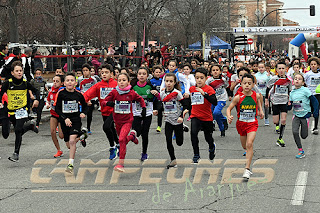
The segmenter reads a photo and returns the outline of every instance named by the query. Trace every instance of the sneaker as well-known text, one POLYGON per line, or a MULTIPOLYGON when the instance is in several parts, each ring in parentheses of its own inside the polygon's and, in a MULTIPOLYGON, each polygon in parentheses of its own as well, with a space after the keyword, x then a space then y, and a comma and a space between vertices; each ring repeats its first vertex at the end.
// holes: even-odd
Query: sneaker
POLYGON ((112 160, 116 158, 117 158, 118 151, 117 147, 112 148, 114 147, 112 147, 109 149, 110 153, 109 159, 112 160))
POLYGON ((243 154, 243 156, 246 156, 246 150, 243 154))
POLYGON ((7 158, 11 161, 16 162, 20 161, 19 160, 19 154, 15 153, 13 153, 11 157, 7 158))
POLYGON ((74 168, 72 164, 68 164, 67 168, 66 168, 65 172, 72 174, 73 172, 73 170, 74 168))
POLYGON ((33 120, 31 120, 30 123, 32 127, 32 129, 30 129, 36 133, 40 132, 39 131, 38 126, 37 126, 35 121, 33 120))
POLYGON ((213 149, 209 149, 209 159, 212 160, 215 158, 216 150, 216 145, 214 142, 214 148, 213 149))
POLYGON ((228 124, 227 120, 225 120, 223 121, 224 129, 224 130, 228 130, 228 124))
POLYGON ((242 177, 246 179, 250 179, 250 176, 253 174, 249 169, 245 169, 245 170, 242 177))
POLYGON ((305 157, 304 151, 299 151, 298 155, 295 156, 297 157, 295 158, 300 159, 305 157))
POLYGON ((92 135, 92 132, 90 131, 88 131, 88 135, 92 135))
POLYGON ((61 150, 57 151, 57 152, 54 156, 54 158, 63 157, 63 152, 61 150))
POLYGON ((269 119, 265 119, 265 126, 269 126, 269 119))
POLYGON ((136 136, 137 134, 135 130, 131 130, 130 132, 130 136, 132 136, 132 137, 131 141, 136 144, 140 143, 139 142, 137 137, 136 136))
POLYGON ((99 106, 98 111, 101 112, 101 106, 99 106))
POLYGON ((88 133, 87 135, 88 131, 87 128, 83 127, 81 130, 82 134, 80 136, 80 140, 84 140, 88 138, 88 133))
POLYGON ((156 130, 159 134, 160 133, 162 129, 161 128, 159 125, 156 130))
POLYGON ((191 121, 191 119, 192 118, 188 117, 187 121, 191 121))
POLYGON ((175 133, 172 138, 173 140, 177 140, 176 139, 175 133))
POLYGON ((59 133, 58 128, 57 126, 56 131, 56 133, 59 133))
POLYGON ((86 140, 85 139, 81 139, 83 140, 79 140, 81 141, 81 145, 84 147, 86 147, 87 143, 86 145, 86 140))
POLYGON ((122 172, 126 171, 124 169, 124 166, 120 164, 119 164, 114 167, 114 171, 122 172))
POLYGON ((221 137, 225 137, 225 130, 224 130, 222 131, 221 132, 221 137))
POLYGON ((178 167, 177 166, 177 164, 176 159, 175 159, 171 161, 170 164, 167 165, 167 169, 174 168, 178 167))
POLYGON ((184 132, 188 132, 189 131, 189 127, 187 125, 183 124, 183 130, 184 132))
POLYGON ((318 129, 314 128, 312 131, 312 134, 317 135, 318 135, 318 129))
POLYGON ((278 146, 285 147, 286 146, 283 139, 278 139, 276 143, 278 146))
POLYGON ((193 160, 193 164, 198 164, 199 160, 200 160, 200 156, 198 155, 194 155, 193 160))
POLYGON ((116 144, 117 151, 117 155, 119 158, 120 150, 120 145, 118 144, 116 144))
POLYGON ((146 161, 148 158, 148 154, 141 153, 141 161, 146 161))
POLYGON ((276 126, 276 129, 275 130, 277 134, 280 134, 280 126, 276 126))
POLYGON ((213 131, 215 131, 215 120, 213 120, 213 131))

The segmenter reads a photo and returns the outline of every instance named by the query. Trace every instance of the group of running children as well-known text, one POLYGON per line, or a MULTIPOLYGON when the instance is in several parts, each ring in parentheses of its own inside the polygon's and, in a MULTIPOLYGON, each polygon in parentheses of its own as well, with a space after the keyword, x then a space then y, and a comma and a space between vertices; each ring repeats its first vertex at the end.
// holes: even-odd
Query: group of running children
MULTIPOLYGON (((142 136, 142 146, 141 161, 147 160, 148 137, 153 115, 158 117, 158 123, 157 132, 161 132, 162 117, 164 116, 167 149, 171 160, 167 167, 168 169, 177 166, 173 142, 175 138, 177 146, 182 146, 184 141, 184 131, 189 131, 189 127, 183 124, 185 116, 191 123, 191 139, 194 155, 192 162, 196 165, 200 159, 198 132, 202 131, 209 146, 208 152, 210 161, 214 159, 216 154, 216 146, 212 135, 214 130, 214 121, 218 125, 222 138, 234 118, 231 114, 232 109, 236 106, 237 114, 236 128, 240 136, 241 145, 245 151, 246 162, 243 178, 249 179, 252 174, 250 167, 253 155, 253 144, 258 127, 257 117, 265 120, 265 126, 269 125, 268 115, 270 103, 272 106, 273 122, 279 137, 276 143, 281 147, 286 147, 283 138, 286 122, 287 110, 293 109, 292 131, 298 150, 297 158, 305 157, 300 138, 307 139, 309 120, 312 114, 315 119, 315 125, 312 132, 318 135, 318 116, 320 97, 320 62, 318 58, 310 58, 308 62, 311 71, 303 74, 300 69, 300 64, 294 64, 292 72, 288 76, 287 65, 280 60, 276 66, 276 75, 267 71, 263 62, 258 63, 258 68, 256 72, 247 68, 243 62, 236 62, 236 74, 231 75, 228 66, 222 67, 218 64, 211 64, 207 67, 199 67, 195 69, 188 63, 184 64, 178 68, 175 60, 169 60, 167 71, 160 64, 153 67, 151 76, 147 67, 140 67, 134 79, 128 69, 114 69, 110 64, 104 64, 99 67, 99 76, 95 76, 91 66, 85 63, 82 68, 82 77, 77 77, 72 73, 63 73, 62 69, 57 69, 53 81, 53 85, 47 96, 46 105, 51 114, 50 122, 51 136, 57 151, 54 158, 63 156, 56 133, 58 128, 59 137, 64 139, 69 150, 69 162, 65 172, 73 173, 76 144, 80 139, 82 145, 86 146, 87 133, 91 134, 92 111, 98 99, 103 120, 103 129, 110 143, 110 160, 120 157, 114 170, 124 172, 124 161, 128 142, 139 143, 138 136, 142 136), (234 96, 226 111, 226 116, 222 115, 222 110, 233 93, 234 96), (87 130, 82 127, 81 119, 87 117, 87 130)), ((13 62, 12 67, 12 77, 3 83, 0 94, 1 101, 0 110, 3 137, 7 138, 9 134, 10 121, 14 125, 16 138, 14 154, 8 159, 15 162, 19 160, 19 153, 23 134, 29 130, 38 131, 39 122, 35 123, 28 121, 28 99, 34 99, 32 107, 37 107, 44 97, 32 84, 23 79, 23 68, 21 62, 13 62), (34 94, 30 96, 28 90, 34 94)))

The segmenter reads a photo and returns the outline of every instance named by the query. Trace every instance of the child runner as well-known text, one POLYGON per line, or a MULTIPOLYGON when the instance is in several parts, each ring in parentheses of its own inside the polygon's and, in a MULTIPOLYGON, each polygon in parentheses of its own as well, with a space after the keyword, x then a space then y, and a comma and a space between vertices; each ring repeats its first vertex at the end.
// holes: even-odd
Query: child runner
MULTIPOLYGON (((8 159, 14 162, 18 162, 19 158, 19 153, 22 142, 22 135, 29 130, 33 130, 34 132, 38 133, 38 129, 35 124, 29 122, 26 126, 25 124, 28 119, 28 113, 27 94, 30 90, 36 95, 36 99, 33 103, 33 107, 37 107, 39 103, 40 96, 38 90, 33 87, 30 83, 23 79, 23 71, 22 64, 19 60, 12 63, 12 65, 11 78, 3 83, 0 93, 0 101, 5 93, 7 93, 8 99, 8 103, 7 107, 11 122, 14 126, 15 132, 15 149, 13 154, 8 159)), ((0 108, 3 108, 4 106, 1 101, 0 108)))
POLYGON ((291 91, 290 96, 290 100, 293 106, 293 111, 292 130, 293 136, 299 151, 298 155, 296 155, 296 158, 302 158, 306 156, 302 148, 299 132, 301 126, 301 138, 306 139, 308 135, 308 127, 309 119, 311 115, 311 103, 314 107, 312 108, 314 109, 313 114, 315 118, 319 116, 318 112, 318 108, 319 104, 317 103, 317 99, 314 97, 309 89, 303 86, 304 84, 304 78, 302 74, 296 74, 294 78, 294 86, 295 88, 291 91))
POLYGON ((227 115, 228 121, 230 125, 234 118, 231 114, 231 110, 235 107, 237 107, 237 115, 238 119, 236 125, 237 130, 240 135, 240 139, 243 149, 247 150, 246 159, 247 159, 244 172, 243 174, 243 178, 249 179, 252 174, 250 167, 253 156, 253 144, 256 134, 258 128, 258 124, 257 115, 260 115, 260 119, 263 119, 264 115, 261 104, 260 98, 260 94, 258 94, 254 91, 252 89, 254 85, 254 77, 250 74, 245 74, 242 78, 241 84, 243 91, 238 93, 233 99, 231 103, 227 109, 227 115))
POLYGON ((300 63, 296 63, 292 65, 292 69, 287 72, 287 75, 288 77, 292 82, 294 85, 294 78, 296 74, 302 74, 301 69, 300 70, 301 65, 300 63))
MULTIPOLYGON (((57 150, 57 152, 54 156, 55 158, 64 156, 63 155, 63 153, 60 147, 58 139, 56 134, 56 130, 59 126, 59 136, 62 140, 63 139, 63 135, 59 121, 59 115, 55 112, 55 108, 54 103, 56 99, 56 96, 63 83, 64 80, 62 75, 56 75, 53 79, 53 85, 48 95, 47 100, 47 104, 46 108, 48 109, 51 108, 50 111, 51 116, 50 121, 50 127, 52 140, 57 150)), ((68 148, 70 148, 69 143, 68 141, 66 144, 68 148)))
POLYGON ((287 111, 287 104, 290 105, 289 98, 289 94, 291 90, 292 86, 291 81, 287 78, 286 73, 286 64, 283 62, 279 62, 276 67, 277 67, 276 71, 279 75, 274 76, 268 81, 267 86, 265 101, 265 106, 269 108, 269 97, 272 104, 273 118, 273 122, 276 126, 276 132, 280 134, 278 139, 276 143, 278 146, 285 147, 285 144, 283 138, 286 123, 287 111), (281 126, 279 126, 280 115, 281 117, 281 126))
POLYGON ((187 111, 186 110, 187 106, 185 100, 182 95, 177 79, 176 75, 172 73, 168 73, 165 77, 165 90, 161 91, 160 96, 163 102, 165 122, 165 133, 168 153, 169 153, 171 161, 167 168, 168 169, 172 167, 177 167, 176 159, 172 142, 172 136, 174 131, 176 138, 176 142, 179 147, 183 144, 183 120, 184 116, 187 111), (183 110, 181 109, 183 105, 183 110))
POLYGON ((132 85, 133 90, 144 99, 146 106, 146 116, 142 118, 142 109, 139 103, 133 103, 132 112, 133 110, 134 119, 132 125, 133 129, 137 132, 137 137, 142 136, 142 146, 141 161, 144 161, 148 159, 147 149, 148 147, 149 138, 148 138, 150 126, 152 121, 152 114, 157 115, 158 111, 158 101, 157 97, 159 94, 155 87, 152 86, 147 80, 149 73, 148 69, 145 67, 140 67, 137 74, 137 82, 132 85))
POLYGON ((65 77, 64 86, 65 84, 65 89, 61 89, 58 93, 55 103, 55 111, 59 116, 62 132, 63 130, 64 140, 65 142, 69 142, 70 147, 69 158, 69 162, 67 167, 65 171, 69 173, 73 173, 74 165, 74 161, 76 150, 76 144, 79 140, 79 137, 84 133, 81 129, 81 119, 85 117, 88 110, 87 104, 83 96, 79 91, 75 90, 75 87, 77 83, 74 73, 68 73, 65 77), (80 109, 80 103, 81 105, 81 112, 80 109))
POLYGON ((136 144, 138 144, 138 140, 136 136, 136 131, 132 130, 130 131, 132 124, 133 120, 132 107, 132 102, 134 101, 139 102, 142 109, 141 115, 144 117, 146 116, 146 105, 143 98, 136 93, 135 91, 131 90, 130 79, 129 75, 125 73, 120 73, 118 77, 118 85, 115 90, 112 90, 106 98, 104 104, 108 106, 114 106, 114 111, 113 116, 119 138, 120 150, 119 158, 119 163, 114 168, 114 170, 120 172, 124 172, 124 161, 126 153, 126 147, 129 141, 133 141, 136 144))
POLYGON ((265 64, 261 62, 258 65, 258 71, 255 75, 257 81, 257 85, 262 96, 264 108, 265 122, 265 126, 269 126, 269 122, 268 115, 269 110, 268 107, 265 106, 265 99, 266 95, 267 83, 270 79, 270 73, 269 75, 265 68, 265 64))
POLYGON ((199 141, 198 134, 200 130, 204 130, 204 136, 206 141, 209 145, 209 159, 212 160, 214 159, 216 151, 216 146, 212 135, 213 131, 213 117, 211 109, 211 105, 217 105, 217 101, 214 89, 206 84, 207 76, 207 70, 204 68, 198 68, 195 72, 196 86, 190 87, 192 109, 191 110, 191 140, 194 154, 193 161, 194 165, 198 163, 200 159, 199 145, 199 141))
MULTIPOLYGON (((305 77, 305 82, 308 88, 311 92, 317 99, 320 104, 320 94, 316 94, 315 90, 320 83, 320 72, 319 68, 320 66, 320 62, 319 58, 313 57, 308 60, 308 64, 309 64, 311 70, 305 74, 304 79, 305 77)), ((314 127, 312 131, 313 134, 317 135, 318 133, 318 124, 319 118, 314 117, 314 127)))
MULTIPOLYGON (((80 83, 80 89, 82 93, 84 93, 94 85, 98 82, 97 81, 94 77, 91 76, 91 72, 90 70, 91 68, 89 64, 85 64, 82 66, 82 70, 83 78, 80 83)), ((92 134, 91 129, 92 118, 93 116, 94 105, 96 101, 97 100, 89 100, 88 103, 87 122, 87 127, 89 136, 90 135, 92 134)))
POLYGON ((98 97, 100 104, 101 108, 101 112, 103 119, 104 123, 103 124, 103 130, 105 133, 109 141, 110 147, 109 151, 110 153, 109 159, 112 160, 116 158, 119 151, 119 144, 118 137, 116 131, 114 127, 113 114, 112 116, 113 110, 113 108, 109 106, 103 105, 101 104, 108 95, 117 85, 117 81, 111 78, 111 73, 113 72, 113 68, 111 65, 107 64, 103 64, 102 66, 101 64, 101 75, 102 81, 97 83, 84 93, 84 98, 85 96, 86 101, 88 101, 93 98, 98 97))

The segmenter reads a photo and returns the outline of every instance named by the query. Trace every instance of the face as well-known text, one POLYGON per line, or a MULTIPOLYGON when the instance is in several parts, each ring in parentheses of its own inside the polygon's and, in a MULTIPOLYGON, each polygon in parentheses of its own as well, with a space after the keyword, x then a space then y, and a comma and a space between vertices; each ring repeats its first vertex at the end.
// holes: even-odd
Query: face
POLYGON ((250 64, 248 64, 247 67, 249 70, 252 70, 252 65, 250 64))
POLYGON ((195 69, 197 67, 197 63, 195 61, 191 61, 191 66, 195 69))
POLYGON ((64 75, 63 71, 61 70, 63 69, 56 69, 56 70, 55 74, 58 75, 64 75))
POLYGON ((244 64, 242 63, 238 63, 237 62, 236 67, 237 70, 244 66, 244 64))
POLYGON ((82 76, 82 72, 81 71, 77 71, 76 74, 77 77, 81 77, 82 76))
POLYGON ((21 79, 23 76, 23 70, 21 66, 15 66, 13 71, 11 73, 13 76, 14 77, 17 79, 21 79))
POLYGON ((258 71, 261 73, 265 72, 265 65, 263 64, 259 64, 258 67, 258 71))
POLYGON ((73 90, 76 84, 76 80, 74 76, 69 75, 65 77, 65 79, 64 84, 67 90, 73 90))
POLYGON ((224 63, 226 64, 225 65, 229 67, 230 66, 230 62, 228 61, 224 63))
POLYGON ((213 66, 211 69, 211 73, 212 77, 217 78, 220 76, 221 72, 220 68, 217 66, 213 66))
POLYGON ((286 59, 285 58, 285 63, 288 65, 290 62, 290 60, 286 59))
POLYGON ((303 87, 304 81, 303 77, 299 74, 297 74, 294 78, 294 82, 293 82, 296 88, 300 88, 302 85, 303 87))
POLYGON ((223 67, 223 73, 227 73, 228 71, 228 67, 223 67))
POLYGON ((8 46, 6 46, 4 50, 2 52, 6 55, 7 55, 9 51, 8 46))
POLYGON ((175 79, 173 76, 169 76, 165 77, 165 85, 167 90, 172 90, 174 88, 175 84, 176 84, 175 79))
MULTIPOLYGON (((95 75, 95 71, 92 69, 91 68, 90 75, 93 76, 95 75)), ((98 72, 100 73, 101 71, 99 68, 98 72)))
POLYGON ((162 72, 161 69, 155 69, 154 72, 154 77, 156 78, 160 78, 162 72))
POLYGON ((310 63, 310 67, 312 71, 316 72, 319 66, 316 61, 311 61, 310 63))
POLYGON ((208 70, 209 64, 209 62, 204 62, 204 68, 208 70))
POLYGON ((35 73, 35 77, 41 77, 42 73, 40 70, 37 70, 35 73))
POLYGON ((239 74, 239 79, 243 79, 242 78, 244 75, 245 74, 249 72, 242 70, 244 71, 240 71, 239 74))
POLYGON ((246 78, 248 77, 244 78, 243 78, 241 82, 241 86, 243 89, 243 91, 248 92, 253 88, 254 84, 251 78, 246 78))
POLYGON ((147 71, 143 69, 139 69, 138 71, 137 78, 139 81, 140 82, 145 82, 147 79, 148 75, 147 71))
POLYGON ((277 73, 278 71, 279 76, 285 76, 286 68, 286 66, 282 64, 278 64, 277 69, 277 73))
POLYGON ((267 66, 266 65, 266 70, 269 74, 271 70, 271 67, 267 66))
POLYGON ((183 69, 183 73, 184 71, 185 75, 189 75, 191 72, 191 68, 190 70, 189 66, 185 66, 183 69))
POLYGON ((177 67, 175 62, 171 61, 168 66, 168 70, 171 72, 173 72, 177 67))
MULTIPOLYGON (((115 78, 117 78, 119 74, 120 73, 118 69, 115 69, 115 78)), ((102 76, 102 73, 101 74, 102 76)))
POLYGON ((275 61, 276 60, 271 60, 270 63, 271 67, 274 68, 276 64, 275 61))
POLYGON ((299 73, 300 68, 299 65, 295 65, 294 64, 293 69, 295 73, 299 73))
POLYGON ((259 70, 258 69, 258 64, 253 64, 252 69, 255 71, 259 70))
POLYGON ((207 79, 205 75, 203 73, 197 72, 195 75, 196 82, 196 86, 202 88, 204 86, 205 86, 206 79, 207 79))
MULTIPOLYGON (((91 76, 91 72, 87 67, 83 67, 85 68, 82 68, 82 73, 85 78, 89 78, 91 76)), ((77 76, 79 77, 82 75, 79 76, 77 71, 77 76)))
POLYGON ((59 88, 60 87, 62 82, 61 83, 61 79, 57 76, 56 75, 53 79, 53 87, 55 88, 59 88))
POLYGON ((101 76, 104 81, 107 81, 111 78, 111 74, 110 70, 109 70, 105 68, 101 69, 101 76))
POLYGON ((122 89, 123 89, 129 85, 129 80, 126 75, 121 75, 121 73, 118 77, 118 86, 122 89))

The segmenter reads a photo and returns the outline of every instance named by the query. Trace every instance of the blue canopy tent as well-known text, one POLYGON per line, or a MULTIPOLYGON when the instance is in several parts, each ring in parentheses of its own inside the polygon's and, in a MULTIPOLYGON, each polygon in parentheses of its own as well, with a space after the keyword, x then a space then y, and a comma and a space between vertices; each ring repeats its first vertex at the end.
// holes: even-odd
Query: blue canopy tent
POLYGON ((199 41, 195 43, 194 43, 190 45, 189 44, 189 49, 202 49, 201 42, 199 41))
MULTIPOLYGON (((230 44, 227 43, 216 36, 214 36, 210 38, 210 48, 215 49, 232 49, 230 44)), ((189 49, 202 49, 201 42, 199 41, 193 44, 189 45, 189 49)))

